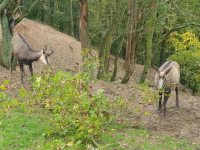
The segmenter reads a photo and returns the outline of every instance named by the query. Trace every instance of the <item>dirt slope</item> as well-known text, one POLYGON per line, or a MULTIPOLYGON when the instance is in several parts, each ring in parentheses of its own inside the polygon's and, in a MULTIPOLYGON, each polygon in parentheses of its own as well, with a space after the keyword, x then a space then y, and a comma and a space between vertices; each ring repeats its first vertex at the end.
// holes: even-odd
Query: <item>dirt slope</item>
MULTIPOLYGON (((162 118, 162 114, 157 114, 156 112, 157 108, 156 104, 152 105, 147 104, 140 108, 140 110, 134 114, 129 114, 126 116, 132 124, 134 129, 134 121, 138 120, 144 123, 145 127, 149 129, 150 133, 156 135, 162 134, 171 136, 177 138, 190 138, 194 143, 200 144, 200 98, 186 93, 180 92, 179 96, 180 102, 180 109, 178 110, 174 108, 175 104, 175 94, 172 90, 172 95, 169 99, 167 106, 167 120, 165 123, 162 118), (144 112, 149 111, 151 115, 145 115, 144 112)), ((51 56, 50 61, 51 66, 57 66, 63 70, 71 73, 75 73, 78 68, 81 61, 80 51, 81 47, 80 42, 73 38, 67 35, 57 31, 48 26, 26 19, 24 19, 14 28, 14 34, 19 33, 23 35, 33 48, 40 51, 43 45, 47 45, 54 48, 56 52, 51 56)), ((129 85, 124 85, 117 83, 110 83, 99 81, 95 84, 92 85, 92 90, 95 92, 101 88, 105 90, 104 93, 111 99, 116 97, 122 95, 127 98, 132 98, 135 100, 130 103, 128 108, 132 110, 137 106, 142 103, 142 92, 138 91, 138 90, 134 84, 138 82, 144 66, 140 65, 135 65, 135 70, 131 78, 129 85)), ((16 72, 15 70, 12 77, 8 70, 0 66, 0 84, 5 80, 10 80, 11 82, 10 86, 7 92, 11 97, 16 97, 18 92, 16 87, 19 87, 20 75, 20 71, 18 66, 16 72)), ((120 82, 123 77, 125 73, 123 66, 124 61, 120 59, 118 61, 118 74, 116 82, 120 82)), ((44 65, 40 62, 33 62, 33 70, 38 75, 44 65)), ((30 83, 27 79, 30 75, 27 65, 24 70, 27 74, 24 80, 25 82, 25 88, 30 89, 30 83)), ((153 69, 150 69, 147 76, 150 80, 151 85, 152 84, 154 75, 155 73, 153 69)), ((111 73, 113 69, 113 63, 111 60, 110 69, 111 73)), ((115 58, 111 55, 112 60, 115 58)))

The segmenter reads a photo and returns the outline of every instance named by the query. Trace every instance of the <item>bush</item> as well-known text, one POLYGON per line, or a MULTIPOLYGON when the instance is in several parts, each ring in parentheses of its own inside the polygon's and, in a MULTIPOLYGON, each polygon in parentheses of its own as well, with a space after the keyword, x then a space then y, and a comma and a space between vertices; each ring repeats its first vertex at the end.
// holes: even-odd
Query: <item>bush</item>
POLYGON ((198 64, 199 61, 200 63, 200 54, 199 56, 200 50, 200 43, 198 37, 196 37, 194 33, 192 33, 189 31, 187 31, 187 32, 183 34, 174 33, 170 34, 172 35, 170 39, 169 37, 169 41, 172 43, 172 47, 175 48, 175 53, 168 58, 168 60, 173 60, 178 62, 181 68, 181 83, 185 85, 186 85, 193 90, 193 94, 200 89, 200 67, 198 64))
MULTIPOLYGON (((55 149, 59 148, 76 149, 86 149, 89 147, 96 147, 101 148, 105 147, 97 143, 98 139, 105 129, 108 124, 115 118, 112 114, 118 115, 124 112, 120 110, 124 110, 126 103, 121 97, 112 101, 107 99, 107 97, 103 94, 103 90, 99 90, 96 95, 90 91, 90 85, 93 74, 94 70, 92 68, 97 65, 95 62, 94 65, 90 65, 86 64, 82 68, 82 73, 72 76, 71 74, 58 71, 54 68, 48 69, 47 67, 47 71, 43 70, 40 76, 34 76, 30 80, 33 81, 33 91, 27 91, 23 88, 20 88, 20 92, 19 96, 21 100, 19 102, 18 99, 5 101, 0 104, 2 107, 1 111, 5 113, 14 106, 17 107, 21 107, 22 106, 27 108, 27 112, 31 113, 35 105, 48 110, 46 115, 52 116, 49 120, 45 120, 51 125, 47 127, 43 136, 46 136, 49 140, 45 143, 41 143, 36 147, 43 149, 55 149), (89 72, 85 70, 91 70, 89 72)), ((88 56, 88 61, 92 63, 97 60, 88 56)), ((1 94, 1 96, 6 98, 6 94, 1 94)))
MULTIPOLYGON (((90 91, 91 76, 87 73, 83 73, 72 76, 71 74, 60 71, 56 71, 52 68, 48 71, 42 71, 40 76, 35 76, 30 80, 34 81, 33 83, 33 91, 27 91, 23 88, 20 89, 19 99, 9 100, 4 93, 0 93, 0 97, 5 100, 0 103, 1 109, 1 113, 5 113, 9 111, 12 107, 26 107, 28 113, 31 113, 34 109, 36 105, 44 109, 48 110, 46 115, 52 116, 54 117, 46 117, 51 119, 45 121, 48 121, 50 125, 45 129, 44 134, 49 140, 48 142, 39 144, 37 148, 59 148, 63 147, 69 149, 85 149, 89 146, 100 147, 104 147, 96 142, 98 138, 103 132, 108 124, 115 118, 112 114, 114 110, 118 110, 118 113, 121 113, 120 109, 124 107, 125 103, 123 99, 119 98, 115 100, 108 100, 104 94, 103 95, 103 90, 99 90, 96 95, 90 91)), ((4 88, 5 84, 0 87, 4 88)))

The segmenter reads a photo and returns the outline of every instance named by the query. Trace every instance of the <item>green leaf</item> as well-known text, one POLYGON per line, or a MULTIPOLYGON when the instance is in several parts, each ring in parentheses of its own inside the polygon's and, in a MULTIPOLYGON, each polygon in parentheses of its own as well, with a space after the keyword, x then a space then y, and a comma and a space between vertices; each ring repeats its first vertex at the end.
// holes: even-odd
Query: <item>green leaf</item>
POLYGON ((10 80, 4 80, 3 84, 8 85, 6 84, 10 83, 10 80))

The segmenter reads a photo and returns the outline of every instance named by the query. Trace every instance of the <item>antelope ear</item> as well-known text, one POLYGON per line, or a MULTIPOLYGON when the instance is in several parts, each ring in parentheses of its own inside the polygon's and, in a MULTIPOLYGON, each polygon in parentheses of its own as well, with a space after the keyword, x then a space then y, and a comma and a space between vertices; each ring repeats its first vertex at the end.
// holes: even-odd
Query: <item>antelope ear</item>
POLYGON ((168 69, 165 73, 166 76, 170 71, 172 68, 172 67, 168 69))
POLYGON ((43 45, 43 50, 46 51, 47 51, 47 45, 43 45))
POLYGON ((44 55, 46 53, 45 50, 46 49, 42 49, 44 55))
POLYGON ((157 67, 154 65, 154 70, 155 68, 156 72, 159 72, 157 67))

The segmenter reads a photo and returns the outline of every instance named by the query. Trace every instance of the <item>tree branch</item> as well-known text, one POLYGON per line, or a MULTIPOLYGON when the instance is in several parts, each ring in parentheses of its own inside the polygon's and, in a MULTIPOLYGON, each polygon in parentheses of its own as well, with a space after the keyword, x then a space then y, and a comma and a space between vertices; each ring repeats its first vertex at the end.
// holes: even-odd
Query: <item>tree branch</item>
POLYGON ((169 1, 170 0, 167 0, 157 5, 158 6, 159 6, 169 1))
POLYGON ((200 27, 200 24, 191 23, 189 24, 177 27, 172 29, 167 33, 166 34, 162 40, 159 42, 161 42, 166 39, 169 34, 175 31, 189 26, 192 25, 200 27))
POLYGON ((27 15, 31 12, 34 7, 35 9, 35 7, 38 3, 40 0, 35 0, 35 1, 29 9, 23 14, 18 18, 16 19, 15 24, 16 25, 27 15))
POLYGON ((198 61, 196 59, 196 62, 200 68, 200 65, 198 61))
POLYGON ((19 8, 19 4, 12 13, 9 19, 10 22, 13 18, 13 16, 19 8))

